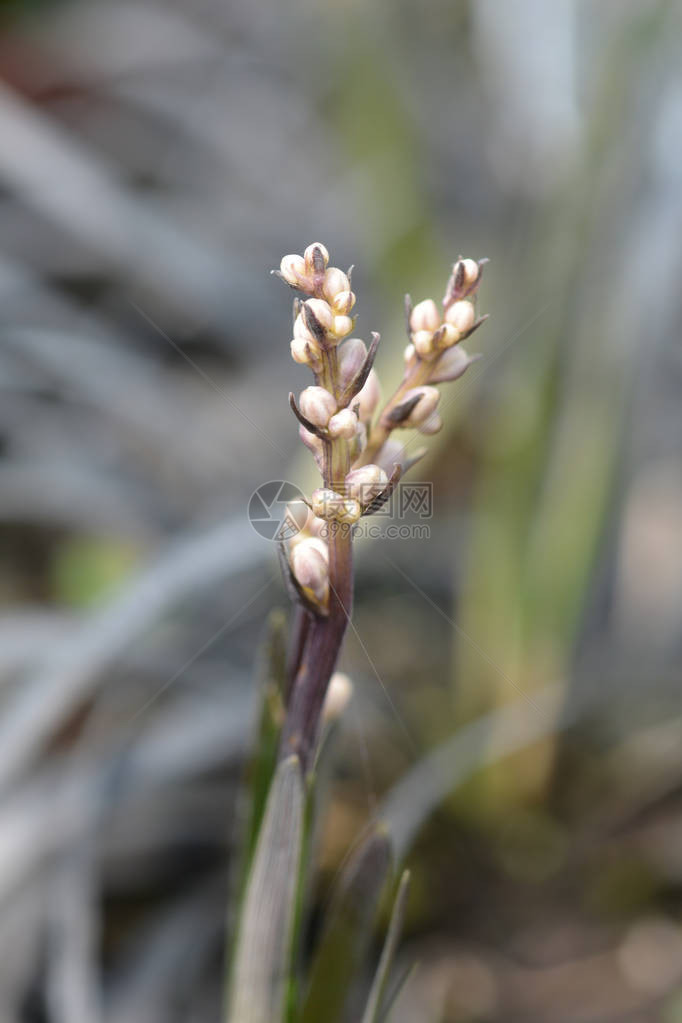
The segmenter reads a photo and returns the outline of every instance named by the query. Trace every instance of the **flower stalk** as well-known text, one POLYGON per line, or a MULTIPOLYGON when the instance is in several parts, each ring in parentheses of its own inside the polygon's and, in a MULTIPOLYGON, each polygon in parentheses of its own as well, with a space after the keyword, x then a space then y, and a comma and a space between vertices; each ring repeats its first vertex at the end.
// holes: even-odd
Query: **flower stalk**
POLYGON ((479 286, 484 262, 459 258, 454 264, 440 310, 430 298, 413 307, 408 295, 406 306, 409 345, 405 351, 405 371, 401 384, 375 420, 381 390, 373 365, 380 337, 374 333, 369 349, 360 338, 348 338, 356 323, 351 316, 355 301, 350 274, 330 265, 326 247, 315 242, 301 255, 285 255, 276 274, 306 298, 295 300, 292 358, 312 371, 315 382, 301 393, 298 401, 290 394, 290 405, 300 424, 300 437, 313 454, 323 481, 307 502, 310 512, 305 526, 292 537, 281 558, 292 594, 297 603, 288 667, 287 707, 281 742, 281 758, 296 754, 305 773, 314 761, 326 693, 335 668, 352 611, 353 587, 353 529, 362 516, 372 514, 386 501, 404 473, 420 456, 407 460, 401 444, 391 439, 394 429, 414 428, 427 435, 437 432, 442 424, 437 410, 440 394, 435 385, 459 378, 474 360, 458 345, 486 320, 476 317, 473 301, 479 286))

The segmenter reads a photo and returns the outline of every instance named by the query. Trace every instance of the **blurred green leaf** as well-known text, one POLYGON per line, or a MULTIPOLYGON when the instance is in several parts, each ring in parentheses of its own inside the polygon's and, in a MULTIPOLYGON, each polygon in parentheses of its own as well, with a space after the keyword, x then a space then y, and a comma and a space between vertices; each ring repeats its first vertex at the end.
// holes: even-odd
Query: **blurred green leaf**
POLYGON ((284 1018, 293 928, 296 908, 304 819, 304 796, 302 775, 298 759, 292 756, 279 764, 271 787, 248 881, 237 939, 227 1017, 228 1023, 276 1023, 284 1018))
POLYGON ((85 538, 74 538, 61 543, 56 549, 52 567, 53 583, 58 601, 77 607, 85 607, 110 593, 129 576, 136 562, 136 551, 132 545, 123 541, 85 538))
POLYGON ((401 934, 410 882, 410 876, 409 871, 404 871, 401 878, 394 904, 386 939, 365 1010, 362 1023, 379 1023, 384 997, 398 942, 401 934))
POLYGON ((334 1023, 341 1018, 357 968, 365 952, 383 889, 391 867, 392 856, 391 841, 385 829, 379 826, 375 828, 350 860, 342 874, 332 900, 327 923, 318 947, 311 971, 309 987, 301 1015, 301 1023, 334 1023))

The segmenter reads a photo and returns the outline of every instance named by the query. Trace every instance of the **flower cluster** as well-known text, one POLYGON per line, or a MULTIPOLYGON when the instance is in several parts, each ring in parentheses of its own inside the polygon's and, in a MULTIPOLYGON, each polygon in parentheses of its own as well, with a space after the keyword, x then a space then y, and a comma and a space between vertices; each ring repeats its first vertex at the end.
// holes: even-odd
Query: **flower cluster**
POLYGON ((329 265, 329 253, 323 244, 313 243, 302 254, 284 256, 277 275, 305 297, 295 300, 291 353, 295 361, 311 368, 315 382, 302 391, 297 402, 291 394, 290 403, 300 422, 300 437, 313 454, 324 481, 310 496, 308 522, 290 542, 287 564, 295 592, 308 611, 322 617, 328 612, 332 569, 329 545, 342 527, 352 527, 361 517, 379 508, 403 473, 417 459, 407 460, 403 445, 389 437, 395 428, 415 428, 424 434, 436 433, 442 424, 437 410, 440 394, 435 385, 459 378, 474 360, 460 345, 486 318, 476 316, 474 301, 485 262, 459 258, 455 263, 440 307, 430 298, 412 306, 408 295, 406 306, 409 343, 405 351, 405 372, 401 385, 375 421, 381 391, 373 362, 380 337, 376 333, 369 348, 361 338, 349 337, 356 323, 351 315, 356 299, 351 287, 351 273, 329 265))

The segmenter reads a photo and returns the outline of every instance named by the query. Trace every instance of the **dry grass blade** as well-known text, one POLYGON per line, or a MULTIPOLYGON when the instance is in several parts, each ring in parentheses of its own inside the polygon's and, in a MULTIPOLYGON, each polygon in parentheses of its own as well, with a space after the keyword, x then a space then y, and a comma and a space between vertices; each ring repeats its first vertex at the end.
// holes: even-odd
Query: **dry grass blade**
POLYGON ((275 775, 266 807, 264 819, 248 881, 232 970, 230 999, 227 1017, 228 1023, 276 1023, 284 1018, 291 941, 294 921, 304 821, 304 800, 302 776, 298 759, 290 756, 280 764, 275 775))

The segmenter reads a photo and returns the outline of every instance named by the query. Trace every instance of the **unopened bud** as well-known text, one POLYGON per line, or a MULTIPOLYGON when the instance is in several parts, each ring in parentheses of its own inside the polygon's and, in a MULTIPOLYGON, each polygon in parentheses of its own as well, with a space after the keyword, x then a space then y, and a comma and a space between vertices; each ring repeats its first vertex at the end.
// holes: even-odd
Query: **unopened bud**
POLYGON ((300 364, 309 366, 313 369, 320 364, 320 349, 315 340, 311 338, 307 339, 299 337, 294 337, 290 344, 291 354, 294 361, 300 364))
POLYGON ((341 293, 350 292, 350 282, 347 275, 343 271, 336 267, 329 267, 325 272, 323 288, 323 293, 328 302, 332 304, 337 296, 341 293))
POLYGON ((480 355, 470 356, 462 347, 458 346, 449 349, 443 353, 437 363, 430 379, 431 383, 440 383, 452 381, 459 379, 473 362, 479 359, 480 355))
POLYGON ((353 328, 353 321, 348 315, 336 315, 333 319, 333 325, 330 332, 335 339, 340 339, 346 336, 353 328))
POLYGON ((349 497, 359 500, 363 505, 367 505, 379 494, 384 490, 388 483, 388 478, 384 470, 375 464, 369 464, 353 470, 346 476, 345 481, 346 491, 349 497))
POLYGON ((355 295, 352 291, 348 290, 347 291, 339 292, 332 301, 332 308, 336 314, 344 315, 348 315, 351 311, 355 303, 355 295))
POLYGON ((475 313, 474 308, 471 302, 466 300, 460 300, 453 303, 446 311, 446 322, 453 325, 457 329, 461 335, 466 335, 471 329, 475 321, 475 313))
POLYGON ((352 402, 354 404, 359 403, 359 418, 366 423, 370 421, 379 403, 381 396, 381 390, 378 376, 375 370, 371 369, 369 374, 365 383, 352 402))
POLYGON ((454 302, 458 301, 472 294, 477 290, 480 280, 483 260, 480 264, 471 259, 459 259, 453 266, 452 274, 448 282, 444 299, 444 304, 446 308, 454 302))
POLYGON ((383 445, 377 457, 379 466, 390 476, 396 464, 402 466, 406 457, 406 453, 404 448, 404 444, 391 436, 383 445))
POLYGON ((316 463, 321 470, 324 463, 324 449, 323 440, 308 430, 302 425, 299 426, 299 436, 307 448, 313 453, 316 463))
POLYGON ((328 521, 336 518, 339 511, 342 507, 344 499, 342 495, 329 488, 318 488, 311 494, 311 503, 313 514, 317 517, 328 521))
POLYGON ((328 424, 329 435, 334 438, 342 437, 349 440, 355 437, 359 425, 358 418, 354 412, 350 409, 346 408, 337 413, 330 418, 328 424))
POLYGON ((338 348, 338 377, 341 390, 345 390, 359 374, 367 358, 367 349, 364 342, 358 338, 349 338, 338 348))
POLYGON ((425 435, 432 435, 440 431, 443 425, 441 417, 437 412, 433 412, 419 427, 419 432, 425 435))
POLYGON ((322 720, 324 724, 330 724, 339 718, 344 712, 353 694, 353 683, 347 674, 340 672, 335 672, 331 677, 324 701, 322 713, 322 720))
POLYGON ((325 600, 328 591, 329 579, 328 560, 320 549, 321 546, 326 546, 323 541, 317 538, 309 537, 295 545, 290 556, 290 563, 293 574, 300 585, 306 590, 313 594, 316 599, 321 602, 325 600))
POLYGON ((416 397, 417 400, 406 417, 400 421, 399 426, 420 426, 434 413, 440 398, 440 392, 433 386, 422 386, 411 390, 406 393, 402 405, 409 405, 416 397))
POLYGON ((329 261, 329 254, 325 246, 320 243, 313 243, 304 250, 304 259, 306 267, 309 271, 313 271, 317 272, 324 271, 329 261))
POLYGON ((342 505, 338 510, 336 518, 340 523, 351 525, 356 523, 362 517, 362 507, 359 501, 353 498, 345 498, 342 505))
POLYGON ((321 428, 325 428, 336 411, 337 406, 333 395, 322 386, 310 386, 302 391, 299 398, 299 406, 302 413, 311 423, 321 428))
POLYGON ((442 321, 442 317, 435 303, 432 299, 427 299, 417 304, 412 310, 410 316, 410 327, 412 331, 428 331, 433 332, 439 327, 442 321))
POLYGON ((310 279, 307 273, 305 261, 302 256, 294 254, 290 254, 283 257, 280 266, 280 272, 285 281, 293 287, 303 290, 308 290, 310 279))
POLYGON ((308 325, 310 330, 310 315, 322 331, 328 331, 333 327, 334 319, 333 311, 328 303, 321 299, 311 298, 304 303, 304 320, 308 325), (305 310, 307 310, 307 315, 305 315, 305 310))
POLYGON ((433 346, 435 351, 441 351, 454 345, 460 340, 461 335, 458 329, 450 323, 445 323, 433 334, 433 346))
POLYGON ((420 358, 427 359, 433 356, 434 352, 433 333, 427 330, 419 330, 413 336, 413 342, 415 351, 420 358))
POLYGON ((410 343, 406 347, 404 351, 404 361, 409 364, 415 357, 416 352, 414 344, 410 343))

